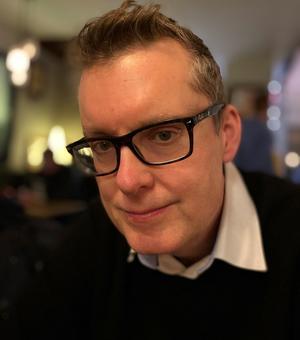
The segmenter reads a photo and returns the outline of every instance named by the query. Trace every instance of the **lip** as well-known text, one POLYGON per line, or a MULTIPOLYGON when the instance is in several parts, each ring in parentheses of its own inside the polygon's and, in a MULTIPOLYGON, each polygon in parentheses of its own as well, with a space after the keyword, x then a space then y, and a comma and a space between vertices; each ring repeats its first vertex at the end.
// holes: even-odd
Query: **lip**
POLYGON ((129 210, 125 209, 121 209, 126 216, 131 222, 140 223, 150 222, 163 215, 170 206, 172 204, 169 204, 164 206, 153 208, 148 209, 141 211, 129 210))

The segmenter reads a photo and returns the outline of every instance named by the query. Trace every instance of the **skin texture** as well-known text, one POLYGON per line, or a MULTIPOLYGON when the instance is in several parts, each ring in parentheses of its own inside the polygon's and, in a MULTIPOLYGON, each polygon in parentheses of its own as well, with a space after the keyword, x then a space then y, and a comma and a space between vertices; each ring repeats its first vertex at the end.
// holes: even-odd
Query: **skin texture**
MULTIPOLYGON (((132 248, 141 253, 172 254, 186 264, 193 263, 209 253, 213 246, 222 209, 224 193, 224 182, 223 165, 234 158, 240 139, 240 123, 239 114, 233 106, 227 105, 224 111, 224 117, 218 135, 212 118, 206 119, 194 127, 194 152, 189 158, 176 163, 160 166, 151 166, 141 163, 126 146, 122 148, 120 168, 115 174, 97 178, 100 195, 106 210, 114 224, 125 237, 132 248)), ((83 71, 79 89, 79 103, 84 134, 89 137, 103 135, 119 136, 151 123, 174 118, 190 116, 202 111, 212 104, 207 97, 195 91, 190 84, 191 74, 191 59, 187 51, 178 43, 170 39, 163 39, 148 46, 131 51, 105 64, 98 64, 83 71)))

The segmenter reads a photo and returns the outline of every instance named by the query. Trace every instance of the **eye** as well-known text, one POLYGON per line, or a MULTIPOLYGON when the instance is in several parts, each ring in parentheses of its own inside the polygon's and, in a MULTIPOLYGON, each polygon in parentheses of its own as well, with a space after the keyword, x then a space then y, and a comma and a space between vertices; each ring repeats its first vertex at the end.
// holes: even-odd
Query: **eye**
POLYGON ((91 148, 94 152, 99 154, 100 153, 105 153, 111 151, 113 148, 113 143, 107 140, 103 140, 95 142, 94 141, 91 145, 91 148))
POLYGON ((179 126, 173 125, 169 125, 171 126, 165 126, 158 128, 149 130, 148 139, 153 142, 163 144, 168 144, 173 142, 177 140, 181 136, 182 132, 182 128, 179 126))
POLYGON ((173 131, 163 130, 164 131, 160 131, 155 134, 153 139, 158 140, 156 141, 161 141, 166 142, 164 141, 169 141, 176 135, 173 131))

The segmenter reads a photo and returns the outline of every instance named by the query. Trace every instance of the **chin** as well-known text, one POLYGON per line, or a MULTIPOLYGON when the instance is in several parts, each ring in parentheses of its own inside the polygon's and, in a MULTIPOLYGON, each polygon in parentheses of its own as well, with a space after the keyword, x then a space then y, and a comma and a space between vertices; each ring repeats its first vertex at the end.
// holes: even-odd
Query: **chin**
POLYGON ((169 238, 165 239, 161 237, 157 237, 146 235, 131 235, 125 234, 125 238, 126 238, 128 243, 132 249, 139 253, 144 254, 171 254, 175 253, 178 248, 177 244, 169 238))

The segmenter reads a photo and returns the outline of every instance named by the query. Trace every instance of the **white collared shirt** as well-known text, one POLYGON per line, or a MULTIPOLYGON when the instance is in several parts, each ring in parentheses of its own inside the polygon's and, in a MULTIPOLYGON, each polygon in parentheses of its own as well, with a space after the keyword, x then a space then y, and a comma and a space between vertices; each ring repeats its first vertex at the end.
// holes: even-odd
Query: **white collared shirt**
MULTIPOLYGON (((219 229, 214 247, 211 253, 187 268, 178 260, 174 256, 166 254, 154 255, 137 254, 139 261, 144 265, 152 269, 158 270, 166 274, 172 275, 176 275, 191 279, 195 279, 212 265, 215 259, 220 259, 240 268, 257 271, 267 271, 267 267, 264 253, 259 221, 257 211, 240 174, 236 167, 231 163, 227 163, 225 167, 225 195, 223 209, 219 229)), ((132 249, 127 261, 132 261, 134 251, 132 249)))

